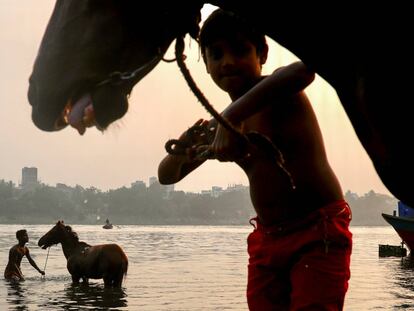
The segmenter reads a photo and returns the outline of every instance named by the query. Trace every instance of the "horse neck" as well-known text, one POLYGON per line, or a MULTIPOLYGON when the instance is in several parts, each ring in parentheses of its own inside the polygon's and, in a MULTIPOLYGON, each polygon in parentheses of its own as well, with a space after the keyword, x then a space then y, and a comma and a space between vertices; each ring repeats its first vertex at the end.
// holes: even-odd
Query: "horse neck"
POLYGON ((82 247, 81 248, 81 243, 73 238, 68 238, 66 239, 61 241, 62 247, 63 252, 67 260, 67 258, 68 258, 75 253, 80 252, 82 247))

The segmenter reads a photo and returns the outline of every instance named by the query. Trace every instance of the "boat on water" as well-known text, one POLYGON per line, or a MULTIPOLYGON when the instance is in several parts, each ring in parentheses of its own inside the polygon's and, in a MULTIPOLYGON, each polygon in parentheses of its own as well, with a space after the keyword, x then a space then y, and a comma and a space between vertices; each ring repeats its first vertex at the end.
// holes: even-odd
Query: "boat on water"
POLYGON ((103 226, 104 229, 112 229, 113 227, 112 223, 109 222, 109 220, 108 218, 103 226))
POLYGON ((414 255, 414 208, 407 205, 400 201, 398 203, 398 216, 396 211, 394 211, 393 215, 382 213, 383 218, 392 226, 401 238, 403 242, 409 249, 414 255))

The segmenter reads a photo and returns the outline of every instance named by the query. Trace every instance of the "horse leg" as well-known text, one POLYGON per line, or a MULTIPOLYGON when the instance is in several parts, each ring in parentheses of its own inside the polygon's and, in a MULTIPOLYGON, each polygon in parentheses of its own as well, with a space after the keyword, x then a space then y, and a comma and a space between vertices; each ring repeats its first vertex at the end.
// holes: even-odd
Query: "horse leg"
POLYGON ((116 288, 121 288, 124 278, 125 274, 126 275, 128 267, 128 262, 125 255, 125 260, 123 260, 121 264, 117 267, 116 272, 114 272, 113 277, 113 282, 112 286, 116 288))
POLYGON ((83 283, 85 284, 89 284, 89 279, 85 277, 82 277, 83 283))
POLYGON ((71 275, 73 284, 79 284, 80 277, 79 277, 75 275, 71 275))
POLYGON ((113 287, 118 288, 120 288, 122 284, 122 273, 120 278, 119 275, 116 276, 113 281, 113 287))
POLYGON ((123 280, 125 272, 124 269, 124 267, 122 267, 117 271, 119 272, 114 273, 113 278, 113 287, 120 288, 122 285, 123 280))
POLYGON ((104 286, 105 288, 112 287, 112 282, 113 284, 112 277, 109 275, 105 275, 103 278, 104 282, 104 286))
POLYGON ((123 274, 122 272, 120 273, 112 273, 108 274, 103 277, 105 287, 113 287, 117 288, 121 287, 123 278, 123 274))

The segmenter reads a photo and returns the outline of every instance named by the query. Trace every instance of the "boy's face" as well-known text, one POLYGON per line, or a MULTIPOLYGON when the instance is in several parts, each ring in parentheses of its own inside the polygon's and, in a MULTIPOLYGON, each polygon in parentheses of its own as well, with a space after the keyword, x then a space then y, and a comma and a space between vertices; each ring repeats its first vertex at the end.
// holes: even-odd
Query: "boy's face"
POLYGON ((22 232, 24 233, 20 233, 22 234, 20 235, 18 240, 21 242, 27 243, 29 241, 28 234, 27 232, 22 232))
POLYGON ((205 49, 205 55, 207 70, 216 84, 222 89, 230 94, 231 98, 242 96, 261 76, 261 67, 265 60, 267 55, 259 55, 254 45, 240 34, 230 40, 224 39, 219 39, 215 41, 205 49))

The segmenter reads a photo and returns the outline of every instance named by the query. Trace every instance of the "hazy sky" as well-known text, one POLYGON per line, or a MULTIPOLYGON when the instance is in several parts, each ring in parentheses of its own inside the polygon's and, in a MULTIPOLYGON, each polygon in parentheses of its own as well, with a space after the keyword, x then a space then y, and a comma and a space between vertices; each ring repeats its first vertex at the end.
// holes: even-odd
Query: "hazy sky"
MULTIPOLYGON (((31 120, 31 110, 27 98, 28 80, 41 38, 53 8, 55 0, 0 0, 0 117, 0 179, 19 183, 21 179, 21 168, 27 166, 36 166, 41 181, 52 186, 60 182, 73 186, 77 184, 85 187, 94 186, 103 190, 127 186, 138 179, 148 183, 149 176, 156 176, 159 161, 165 156, 164 144, 166 140, 178 137, 182 131, 190 126, 199 118, 210 118, 187 86, 175 63, 162 63, 138 84, 131 95, 129 111, 125 117, 103 134, 95 129, 88 129, 85 135, 80 137, 71 127, 55 133, 43 132, 35 127, 31 120)), ((376 173, 365 151, 362 147, 333 89, 318 76, 315 81, 306 91, 312 102, 322 129, 330 162, 337 174, 344 191, 349 190, 362 194, 372 189, 376 192, 389 194, 376 173)), ((177 190, 199 191, 215 185, 224 187, 237 183, 248 184, 243 172, 235 164, 210 161, 175 186, 177 190)), ((188 66, 199 86, 217 110, 222 111, 230 102, 229 97, 213 84, 206 72, 202 61, 199 57, 197 43, 187 38, 186 52, 188 66)), ((294 56, 269 39, 270 49, 268 62, 264 67, 264 73, 269 73, 278 67, 296 60, 294 56)), ((205 6, 202 11, 204 19, 214 7, 205 6)))

